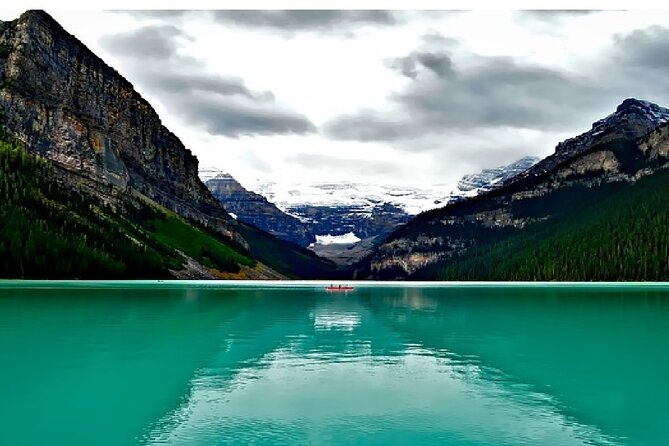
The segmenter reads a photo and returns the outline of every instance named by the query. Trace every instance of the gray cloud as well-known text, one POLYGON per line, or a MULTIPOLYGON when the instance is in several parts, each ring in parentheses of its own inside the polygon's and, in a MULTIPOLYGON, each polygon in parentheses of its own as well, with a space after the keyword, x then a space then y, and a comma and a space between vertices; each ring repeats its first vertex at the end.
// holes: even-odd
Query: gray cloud
POLYGON ((144 59, 158 59, 162 60, 169 59, 177 55, 177 38, 186 36, 181 30, 174 26, 166 25, 160 26, 150 26, 131 31, 124 33, 104 36, 100 39, 100 43, 106 48, 113 52, 128 57, 144 59))
POLYGON ((572 17, 583 16, 595 13, 600 11, 594 10, 588 10, 584 9, 574 10, 556 10, 546 9, 544 10, 528 10, 518 11, 518 14, 535 17, 539 17, 543 18, 547 17, 551 18, 556 17, 572 17))
POLYGON ((423 68, 430 70, 440 78, 450 77, 454 74, 452 61, 449 55, 445 53, 433 52, 416 51, 407 56, 394 59, 388 62, 388 66, 398 71, 405 76, 414 79, 418 76, 419 71, 423 68))
POLYGON ((274 95, 270 92, 254 92, 249 89, 240 78, 226 78, 211 74, 179 72, 171 71, 152 71, 147 70, 143 75, 152 82, 146 87, 151 90, 168 93, 172 92, 185 93, 209 93, 219 95, 237 95, 260 101, 270 101, 274 100, 274 95))
POLYGON ((619 35, 615 37, 615 45, 619 62, 623 63, 630 66, 645 70, 649 69, 654 70, 663 70, 663 74, 666 75, 665 71, 669 66, 669 29, 659 26, 654 26, 644 29, 636 30, 629 34, 625 35, 619 35))
POLYGON ((333 139, 346 140, 355 140, 367 142, 374 141, 383 141, 406 140, 414 138, 424 132, 424 126, 420 123, 411 121, 410 117, 400 115, 396 112, 382 112, 371 110, 362 110, 353 114, 341 116, 325 124, 324 129, 325 134, 333 139))
POLYGON ((340 169, 345 170, 348 174, 353 173, 363 175, 399 175, 403 173, 401 167, 396 163, 381 161, 362 161, 358 159, 352 159, 335 157, 327 155, 315 154, 299 153, 286 158, 288 162, 307 168, 313 168, 313 166, 326 166, 335 170, 340 169))
POLYGON ((430 30, 421 37, 421 39, 424 45, 428 48, 435 48, 442 49, 450 48, 456 46, 460 43, 459 40, 451 37, 447 37, 440 33, 434 30, 430 30))
POLYGON ((514 11, 514 21, 527 29, 537 33, 544 34, 556 37, 563 37, 567 31, 564 25, 570 21, 579 18, 593 15, 601 11, 587 10, 527 10, 523 11, 514 11))
POLYGON ((261 28, 272 30, 291 35, 295 32, 301 31, 320 32, 331 32, 345 34, 350 34, 355 28, 367 25, 374 26, 389 26, 403 23, 401 12, 396 11, 376 10, 216 10, 210 11, 190 10, 127 10, 118 12, 142 19, 155 19, 163 22, 170 21, 189 15, 209 16, 217 23, 227 26, 235 26, 251 28, 261 28))
POLYGON ((393 12, 377 10, 241 10, 214 11, 215 20, 222 23, 242 26, 267 28, 285 31, 336 31, 342 28, 357 25, 392 25, 398 23, 398 19, 393 12))
POLYGON ((190 11, 184 10, 113 10, 109 12, 131 15, 140 18, 173 19, 174 18, 180 17, 189 12, 190 11))
POLYGON ((600 11, 592 10, 525 10, 521 11, 516 11, 515 16, 522 21, 536 21, 545 22, 548 24, 554 25, 565 20, 576 17, 581 17, 597 13, 600 11))
POLYGON ((300 134, 316 132, 316 128, 306 117, 298 113, 284 109, 276 104, 273 93, 265 91, 256 92, 251 90, 239 79, 227 78, 209 74, 181 72, 173 69, 157 71, 142 71, 139 76, 145 80, 144 84, 148 90, 153 91, 168 106, 188 123, 201 126, 209 133, 231 137, 258 135, 285 134, 289 133, 300 134))
POLYGON ((169 102, 173 104, 175 112, 194 125, 201 125, 208 133, 233 137, 259 135, 283 134, 290 133, 301 134, 314 132, 316 128, 307 118, 295 112, 284 110, 269 101, 256 101, 247 97, 219 95, 195 94, 176 94, 169 102))
POLYGON ((277 105, 274 94, 268 91, 254 91, 248 88, 241 79, 194 70, 200 62, 179 54, 177 39, 187 37, 184 33, 174 26, 149 26, 132 31, 103 37, 100 41, 105 48, 126 60, 127 66, 133 76, 145 90, 154 93, 166 107, 189 123, 203 128, 210 134, 232 137, 280 134, 300 134, 316 132, 316 127, 305 116, 277 105))
POLYGON ((493 57, 480 57, 474 66, 458 69, 446 53, 415 52, 404 58, 397 59, 395 67, 412 80, 405 89, 389 96, 394 106, 391 110, 365 110, 336 118, 325 126, 326 133, 335 139, 378 140, 389 141, 410 139, 422 135, 443 133, 447 131, 502 127, 528 128, 539 130, 560 130, 579 123, 585 112, 602 104, 602 90, 596 82, 542 67, 521 64, 509 58, 493 57))

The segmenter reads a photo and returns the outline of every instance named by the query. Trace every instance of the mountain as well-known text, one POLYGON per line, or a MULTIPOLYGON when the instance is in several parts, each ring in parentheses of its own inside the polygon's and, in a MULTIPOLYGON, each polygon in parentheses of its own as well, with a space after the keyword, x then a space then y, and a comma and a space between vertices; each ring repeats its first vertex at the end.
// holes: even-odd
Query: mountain
POLYGON ((257 182, 253 187, 258 193, 247 190, 231 176, 214 167, 204 167, 198 173, 215 197, 219 199, 226 209, 239 219, 254 225, 280 238, 309 248, 320 256, 334 261, 340 265, 349 265, 368 255, 375 246, 396 227, 408 221, 412 215, 488 190, 528 168, 536 162, 538 158, 526 157, 508 165, 484 170, 477 174, 465 175, 456 188, 439 185, 429 188, 378 185, 348 182, 306 183, 291 183, 257 182))
MULTIPOLYGON (((361 218, 368 218, 385 206, 385 212, 391 211, 390 205, 400 220, 405 220, 407 216, 417 215, 422 212, 444 206, 448 203, 473 196, 497 186, 525 171, 538 162, 539 158, 527 156, 507 165, 483 170, 477 173, 464 175, 455 187, 445 184, 438 184, 431 187, 419 187, 348 182, 302 183, 282 183, 258 181, 251 189, 276 204, 278 208, 306 222, 319 223, 313 219, 316 214, 326 214, 328 209, 341 211, 350 215, 356 214, 361 218)), ((200 178, 213 178, 216 171, 213 167, 200 170, 200 178)), ((351 225, 346 223, 338 232, 342 234, 354 229, 351 225)), ((316 233, 326 233, 322 229, 316 233)), ((329 230, 325 224, 324 230, 329 230)))
MULTIPOLYGON (((322 257, 333 260, 340 265, 354 262, 368 254, 375 241, 386 235, 398 225, 407 221, 410 217, 405 211, 397 206, 382 202, 376 197, 367 197, 359 196, 357 200, 330 195, 334 200, 323 200, 315 197, 323 195, 324 188, 334 193, 337 183, 319 184, 306 187, 293 185, 289 195, 295 199, 294 203, 286 205, 286 201, 281 202, 281 208, 260 194, 246 189, 230 175, 212 167, 208 167, 200 170, 200 177, 206 179, 206 185, 223 206, 239 220, 253 225, 281 239, 289 241, 308 248, 322 257), (306 194, 304 203, 298 196, 300 190, 310 192, 319 191, 310 196, 306 194)), ((271 200, 277 198, 273 190, 274 183, 263 183, 259 190, 266 193, 271 200)), ((351 187, 351 183, 341 183, 343 191, 351 187)))
POLYGON ((118 202, 128 187, 172 210, 210 225, 224 228, 229 218, 199 179, 197 160, 169 130, 164 127, 155 111, 133 88, 130 83, 61 27, 51 16, 41 11, 28 11, 17 20, 0 24, 0 83, 3 93, 0 97, 0 110, 5 128, 18 137, 31 152, 50 160, 63 174, 61 179, 75 187, 85 189, 111 203, 118 202))
POLYGON ((269 236, 263 232, 231 218, 198 177, 198 160, 161 122, 151 105, 137 93, 129 82, 60 26, 53 18, 43 11, 28 11, 12 22, 0 22, 0 192, 4 198, 0 210, 4 224, 0 235, 1 277, 102 278, 136 277, 245 278, 275 278, 299 276, 298 265, 320 277, 329 273, 334 266, 308 251, 269 236), (264 248, 252 246, 251 238, 264 248))
POLYGON ((591 130, 561 142, 557 145, 554 153, 537 163, 531 168, 514 178, 515 181, 541 176, 554 169, 562 163, 571 159, 598 144, 604 144, 610 142, 637 138, 646 134, 669 120, 669 109, 650 102, 633 98, 628 98, 623 101, 612 114, 592 124, 591 130))
POLYGON ((276 204, 284 212, 299 219, 309 230, 317 242, 309 244, 309 248, 320 256, 330 259, 340 265, 348 265, 359 260, 371 252, 372 248, 394 229, 411 218, 405 208, 396 203, 400 200, 415 196, 415 189, 408 188, 375 186, 350 182, 306 183, 284 183, 260 182, 255 185, 254 190, 276 204))
POLYGON ((283 212, 261 195, 247 190, 236 180, 231 175, 224 173, 219 173, 204 183, 215 197, 219 200, 227 211, 235 218, 255 226, 279 238, 296 244, 305 247, 314 242, 315 238, 308 227, 297 218, 283 212))
POLYGON ((250 185, 250 189, 266 198, 277 205, 280 209, 307 222, 312 220, 309 210, 315 208, 338 208, 349 207, 351 211, 363 216, 371 216, 375 208, 384 204, 394 205, 402 214, 413 215, 446 203, 451 199, 452 185, 436 185, 432 187, 422 187, 361 183, 345 181, 308 183, 300 182, 272 182, 258 180, 255 184, 250 185))
POLYGON ((669 252, 669 233, 664 209, 669 202, 667 161, 669 149, 669 110, 645 101, 626 99, 612 114, 592 125, 592 130, 558 144, 554 153, 530 168, 487 192, 419 215, 409 223, 398 228, 364 261, 358 264, 357 277, 468 280, 666 280, 669 276, 666 259, 669 252))
POLYGON ((527 156, 520 159, 510 164, 489 169, 483 169, 480 173, 464 175, 457 185, 457 189, 452 194, 454 197, 463 198, 476 195, 502 185, 519 174, 526 171, 540 160, 540 158, 527 156))

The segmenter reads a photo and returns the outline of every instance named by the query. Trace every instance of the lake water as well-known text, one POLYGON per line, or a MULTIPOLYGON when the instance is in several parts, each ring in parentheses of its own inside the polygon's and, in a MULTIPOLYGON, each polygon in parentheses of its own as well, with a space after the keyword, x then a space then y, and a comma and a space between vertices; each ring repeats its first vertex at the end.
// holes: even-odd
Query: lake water
POLYGON ((34 290, 12 282, 0 283, 0 445, 105 445, 162 444, 185 445, 249 444, 406 445, 644 445, 661 446, 669 443, 669 287, 661 286, 360 286, 349 294, 327 294, 319 284, 288 287, 153 283, 122 284, 56 284, 34 290))

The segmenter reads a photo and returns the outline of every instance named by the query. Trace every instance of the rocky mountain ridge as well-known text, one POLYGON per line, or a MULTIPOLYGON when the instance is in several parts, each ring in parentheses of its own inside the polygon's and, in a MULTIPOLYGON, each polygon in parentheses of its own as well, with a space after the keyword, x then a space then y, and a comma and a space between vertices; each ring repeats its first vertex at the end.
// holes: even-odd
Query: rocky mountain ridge
POLYGON ((535 164, 540 161, 540 158, 528 156, 507 165, 501 166, 495 168, 485 169, 478 173, 464 175, 457 185, 457 189, 452 195, 457 199, 472 196, 472 192, 478 194, 492 189, 501 185, 520 174, 526 171, 535 164))
MULTIPOLYGON (((35 229, 10 240, 0 240, 0 252, 10 244, 32 246, 34 233, 51 245, 53 258, 65 259, 76 254, 66 250, 67 246, 83 249, 72 228, 85 223, 87 234, 97 240, 96 251, 79 266, 81 275, 98 278, 111 273, 125 277, 141 277, 142 271, 126 271, 135 263, 126 261, 124 252, 146 252, 152 270, 188 278, 272 278, 328 275, 334 266, 305 249, 279 240, 260 230, 232 218, 199 178, 197 158, 161 122, 156 112, 125 78, 92 52, 44 11, 27 11, 16 20, 0 23, 0 131, 4 157, 22 162, 5 165, 2 181, 20 178, 24 187, 17 199, 7 203, 2 212, 19 214, 26 225, 35 229), (60 217, 52 226, 34 219, 37 211, 60 217), (116 248, 104 234, 105 229, 126 235, 116 248), (29 179, 29 172, 49 172, 45 181, 33 184, 29 179), (77 203, 78 214, 73 208, 68 216, 61 213, 72 203, 77 203), (37 194, 34 206, 27 206, 31 193, 37 194)), ((21 263, 21 253, 31 252, 27 248, 9 253, 21 263)), ((34 273, 46 274, 42 266, 34 273)))
POLYGON ((359 270, 359 275, 380 278, 408 278, 433 265, 447 265, 449 261, 490 240, 499 240, 509 235, 521 233, 526 228, 536 228, 558 216, 572 211, 578 204, 564 201, 567 196, 577 199, 611 182, 634 182, 663 168, 667 158, 669 110, 647 102, 628 98, 609 116, 595 123, 590 131, 558 144, 555 153, 501 185, 476 197, 459 201, 443 208, 424 213, 391 234, 359 270))
POLYGON ((298 219, 283 212, 261 195, 247 190, 236 180, 231 175, 224 173, 219 173, 205 183, 215 198, 219 200, 227 211, 236 218, 253 225, 270 233, 276 237, 305 247, 314 242, 315 238, 307 226, 298 219))
POLYGON ((556 147, 554 153, 538 162, 529 169, 513 178, 513 181, 517 181, 540 176, 552 170, 562 163, 579 155, 595 145, 607 143, 619 139, 634 139, 642 136, 664 123, 669 121, 669 109, 647 101, 633 98, 627 98, 619 105, 613 113, 593 123, 590 130, 579 135, 561 142, 556 147))
MULTIPOLYGON (((287 207, 286 211, 282 210, 263 196, 246 189, 228 173, 216 173, 215 168, 207 168, 203 176, 208 179, 206 185, 223 206, 237 218, 260 228, 282 239, 290 241, 304 247, 314 248, 320 239, 338 238, 348 234, 367 241, 362 244, 368 247, 358 258, 367 253, 375 240, 386 235, 398 225, 409 220, 410 216, 399 207, 386 203, 371 203, 365 199, 362 203, 345 204, 335 203, 331 205, 323 204, 298 204, 287 207)), ((332 252, 331 247, 326 253, 332 252)))
POLYGON ((242 220, 267 231, 280 238, 308 247, 320 255, 342 264, 352 263, 366 255, 387 235, 398 226, 410 220, 412 214, 431 209, 489 190, 533 165, 539 159, 531 157, 526 157, 510 164, 464 176, 455 189, 443 185, 430 188, 405 187, 344 182, 278 184, 274 182, 256 182, 255 189, 258 193, 246 189, 230 175, 214 167, 202 167, 199 175, 226 209, 242 220), (316 240, 334 240, 325 247, 325 243, 312 243, 316 240), (346 235, 360 241, 344 243, 346 235))
POLYGON ((14 21, 1 23, 0 32, 0 87, 0 113, 7 128, 31 150, 48 159, 57 167, 67 172, 60 178, 73 182, 72 186, 88 189, 94 194, 102 196, 112 203, 120 203, 131 189, 185 216, 223 228, 231 220, 199 179, 197 158, 164 126, 150 104, 138 94, 127 80, 65 30, 49 15, 42 11, 27 11, 14 21))

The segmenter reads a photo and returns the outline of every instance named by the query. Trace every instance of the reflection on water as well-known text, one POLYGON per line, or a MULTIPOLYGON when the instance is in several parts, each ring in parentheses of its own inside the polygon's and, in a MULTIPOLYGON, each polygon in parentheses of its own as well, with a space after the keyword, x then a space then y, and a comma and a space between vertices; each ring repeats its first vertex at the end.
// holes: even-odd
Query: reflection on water
POLYGON ((338 330, 351 331, 360 325, 361 319, 360 314, 356 312, 348 312, 340 313, 336 312, 330 313, 326 311, 322 311, 313 315, 314 323, 314 329, 317 331, 338 330))
POLYGON ((231 444, 331 444, 566 445, 661 445, 669 435, 668 381, 669 303, 663 291, 536 288, 363 288, 345 296, 328 295, 319 289, 241 290, 140 288, 132 290, 0 290, 0 353, 6 366, 0 368, 0 419, 8 422, 0 432, 0 444, 167 444, 190 445, 231 444))

